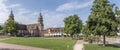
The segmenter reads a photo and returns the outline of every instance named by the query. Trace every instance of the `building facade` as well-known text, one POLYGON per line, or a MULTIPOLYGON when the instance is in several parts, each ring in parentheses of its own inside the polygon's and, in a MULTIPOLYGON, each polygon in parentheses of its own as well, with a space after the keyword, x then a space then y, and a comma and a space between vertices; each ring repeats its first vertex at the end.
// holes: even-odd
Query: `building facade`
POLYGON ((49 36, 56 37, 60 37, 66 35, 64 32, 64 29, 62 28, 49 28, 45 30, 45 32, 44 36, 49 36))
MULTIPOLYGON (((44 36, 44 30, 43 17, 41 13, 40 14, 38 19, 38 23, 34 24, 26 24, 28 25, 23 24, 19 24, 19 30, 17 30, 17 36, 33 36, 37 37, 35 36, 39 37, 44 36)), ((15 20, 14 17, 13 11, 12 10, 9 16, 8 20, 11 19, 15 20)))
POLYGON ((117 30, 118 28, 118 33, 116 34, 120 36, 120 25, 119 23, 117 30))

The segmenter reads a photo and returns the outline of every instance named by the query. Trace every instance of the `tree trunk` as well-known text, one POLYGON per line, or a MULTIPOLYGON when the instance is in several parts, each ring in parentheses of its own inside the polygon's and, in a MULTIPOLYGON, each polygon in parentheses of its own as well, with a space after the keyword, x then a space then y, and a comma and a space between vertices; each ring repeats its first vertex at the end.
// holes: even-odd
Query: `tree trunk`
POLYGON ((73 38, 71 39, 75 39, 73 37, 73 34, 69 35, 73 38))
POLYGON ((103 36, 103 46, 107 45, 106 44, 106 39, 104 34, 103 36))

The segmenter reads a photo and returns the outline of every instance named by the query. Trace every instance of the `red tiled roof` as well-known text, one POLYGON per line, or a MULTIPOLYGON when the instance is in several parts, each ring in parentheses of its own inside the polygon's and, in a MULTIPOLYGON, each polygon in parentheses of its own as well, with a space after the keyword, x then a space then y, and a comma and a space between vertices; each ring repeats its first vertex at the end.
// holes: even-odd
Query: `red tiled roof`
POLYGON ((62 30, 63 32, 63 28, 61 27, 59 28, 49 28, 44 31, 46 32, 47 34, 50 29, 50 32, 54 32, 62 30))

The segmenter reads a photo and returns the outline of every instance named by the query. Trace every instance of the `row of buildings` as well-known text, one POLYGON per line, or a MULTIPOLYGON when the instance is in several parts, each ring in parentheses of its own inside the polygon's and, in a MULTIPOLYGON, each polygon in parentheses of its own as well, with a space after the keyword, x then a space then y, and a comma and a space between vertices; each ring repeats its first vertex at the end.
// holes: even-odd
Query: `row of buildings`
MULTIPOLYGON (((37 23, 31 24, 19 24, 19 28, 20 27, 15 34, 19 36, 33 36, 37 37, 48 36, 61 36, 66 34, 63 32, 63 28, 60 27, 56 28, 52 28, 44 29, 43 17, 41 13, 40 12, 37 23)), ((14 17, 13 11, 12 10, 7 21, 11 19, 14 20, 15 20, 14 17)), ((2 29, 1 26, 0 29, 2 29)))

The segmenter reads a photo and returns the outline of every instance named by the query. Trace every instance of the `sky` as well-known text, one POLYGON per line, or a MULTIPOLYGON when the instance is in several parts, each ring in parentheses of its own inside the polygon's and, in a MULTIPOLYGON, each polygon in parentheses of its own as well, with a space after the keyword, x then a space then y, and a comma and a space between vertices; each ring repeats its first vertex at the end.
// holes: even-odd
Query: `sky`
MULTIPOLYGON (((82 21, 84 25, 86 23, 86 19, 87 20, 90 13, 90 10, 92 6, 93 0, 0 0, 0 23, 2 24, 7 20, 11 10, 13 11, 15 20, 16 21, 19 23, 24 24, 32 24, 37 23, 38 18, 40 13, 42 13, 44 22, 44 26, 46 30, 46 28, 55 27, 64 27, 64 20, 63 22, 64 18, 65 18, 71 15, 76 14, 77 14, 82 21)), ((118 6, 120 9, 120 0, 109 0, 111 4, 112 3, 115 3, 117 7, 118 6)))

